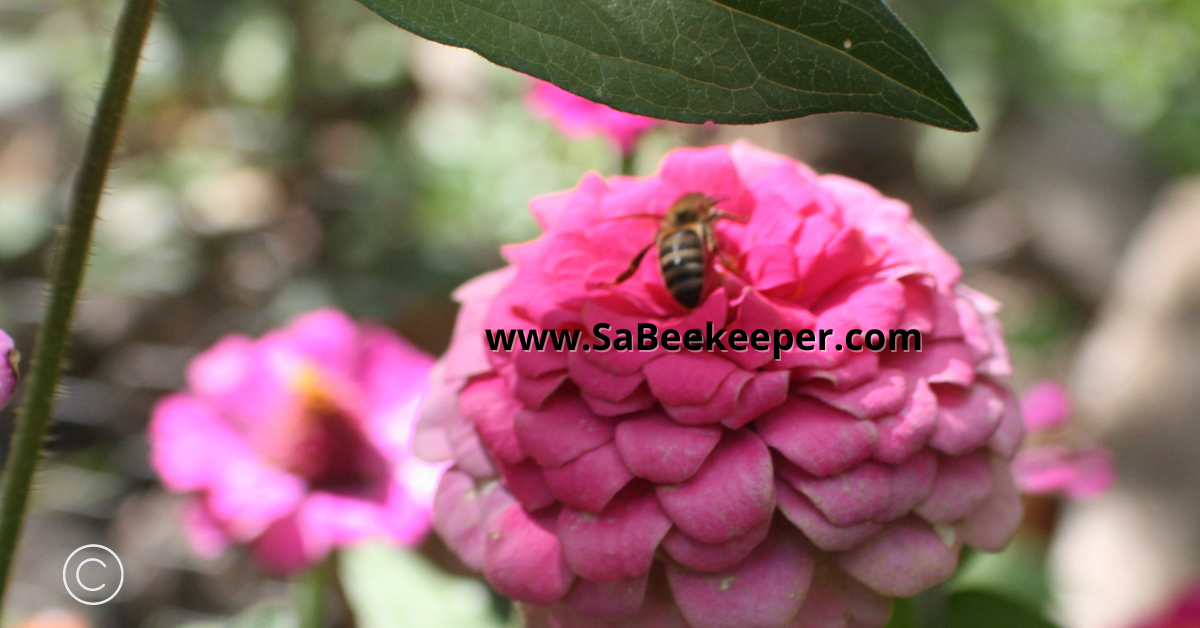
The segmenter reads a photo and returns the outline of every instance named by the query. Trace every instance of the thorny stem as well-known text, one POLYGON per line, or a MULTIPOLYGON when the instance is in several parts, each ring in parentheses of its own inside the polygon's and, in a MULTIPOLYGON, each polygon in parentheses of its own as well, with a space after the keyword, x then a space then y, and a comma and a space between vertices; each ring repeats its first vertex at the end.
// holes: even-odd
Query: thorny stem
POLYGON ((73 312, 86 267, 96 215, 144 42, 151 22, 157 0, 126 0, 115 32, 113 56, 85 146, 82 164, 76 175, 71 192, 68 222, 59 235, 51 275, 51 291, 44 319, 36 340, 28 384, 0 484, 0 609, 6 591, 28 501, 32 477, 37 465, 52 409, 57 385, 69 336, 73 312))

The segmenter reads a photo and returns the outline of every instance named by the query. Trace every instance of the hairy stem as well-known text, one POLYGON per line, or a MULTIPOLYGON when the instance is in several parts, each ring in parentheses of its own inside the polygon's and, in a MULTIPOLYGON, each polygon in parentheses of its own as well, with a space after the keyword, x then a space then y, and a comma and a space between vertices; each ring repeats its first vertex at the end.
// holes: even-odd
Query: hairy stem
POLYGON ((57 385, 68 340, 74 308, 83 279, 97 211, 140 56, 157 0, 126 0, 114 37, 114 53, 86 142, 82 164, 76 175, 71 192, 68 222, 58 238, 51 274, 51 290, 45 316, 36 340, 28 384, 0 484, 0 608, 6 591, 28 501, 33 473, 37 465, 52 409, 57 385))

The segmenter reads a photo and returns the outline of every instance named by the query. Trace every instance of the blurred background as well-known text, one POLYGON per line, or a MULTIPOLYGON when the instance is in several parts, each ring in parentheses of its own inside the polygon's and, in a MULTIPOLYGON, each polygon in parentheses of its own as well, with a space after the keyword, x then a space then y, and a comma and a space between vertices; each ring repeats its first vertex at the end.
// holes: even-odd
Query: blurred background
MULTIPOLYGON (((456 309, 448 293, 462 281, 501 264, 497 246, 536 236, 527 199, 574 185, 585 171, 615 172, 619 157, 603 139, 567 141, 523 106, 528 80, 472 54, 410 37, 350 0, 166 0, 154 22, 101 218, 69 363, 5 615, 11 625, 48 608, 82 613, 95 627, 168 627, 214 621, 285 595, 285 584, 263 576, 242 556, 201 561, 190 553, 174 513, 179 502, 159 488, 148 465, 144 431, 153 401, 181 385, 186 361, 227 332, 260 333, 299 312, 326 304, 387 323, 433 354, 445 349, 456 309), (128 575, 118 601, 88 609, 71 601, 61 585, 61 559, 84 543, 104 543, 120 554, 128 575)), ((1200 369, 1200 185, 1187 182, 1200 168, 1200 3, 1193 0, 897 0, 892 7, 930 48, 981 123, 982 132, 964 135, 869 115, 831 115, 753 127, 662 126, 644 138, 634 163, 645 174, 670 147, 747 139, 829 171, 855 177, 911 204, 917 216, 966 269, 967 283, 1001 300, 1019 388, 1045 376, 1068 381, 1077 398, 1077 440, 1106 442, 1117 451, 1119 487, 1094 503, 1032 507, 1031 529, 1050 535, 1048 611, 1068 628, 1123 627, 1165 603, 1200 570, 1200 446, 1196 382, 1200 369)), ((39 319, 50 246, 103 74, 119 1, 109 0, 0 0, 0 323, 28 356, 39 319)), ((4 435, 12 427, 12 406, 0 413, 4 435)))

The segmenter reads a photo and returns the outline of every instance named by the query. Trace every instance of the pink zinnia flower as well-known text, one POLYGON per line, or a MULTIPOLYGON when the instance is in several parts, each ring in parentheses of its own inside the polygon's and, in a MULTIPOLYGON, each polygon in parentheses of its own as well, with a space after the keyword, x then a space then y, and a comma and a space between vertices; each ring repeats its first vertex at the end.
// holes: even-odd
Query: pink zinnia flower
MULTIPOLYGON (((1097 446, 1076 448, 1055 444, 1035 444, 1020 450, 1013 462, 1017 485, 1021 492, 1032 494, 1061 494, 1077 499, 1087 499, 1104 493, 1116 481, 1111 452, 1107 447, 1097 446)), ((1026 429, 1032 433, 1043 432, 1064 426, 1073 411, 1068 392, 1059 383, 1047 380, 1035 384, 1027 390, 1021 401, 1022 413, 1026 429)))
POLYGON ((19 356, 12 338, 2 330, 0 330, 0 407, 4 406, 12 398, 18 383, 18 368, 19 356))
POLYGON ((785 157, 739 144, 672 151, 649 178, 586 176, 576 189, 535 200, 531 207, 545 234, 504 251, 511 266, 475 279, 456 291, 462 306, 450 348, 434 372, 435 385, 418 429, 417 453, 434 460, 453 460, 435 499, 435 528, 468 566, 480 570, 497 590, 523 603, 530 624, 554 626, 667 626, 705 628, 881 627, 890 615, 890 597, 913 595, 952 575, 963 543, 992 551, 1004 548, 1020 521, 1021 507, 1008 464, 1022 437, 1021 417, 1007 383, 1010 368, 992 300, 959 284, 960 268, 911 217, 908 207, 853 179, 821 175, 785 157), (645 321, 664 329, 833 329, 839 343, 849 329, 919 329, 924 337, 923 352, 786 351, 777 362, 770 351, 488 352, 484 329, 581 329, 586 343, 596 322, 632 330, 645 321), (623 217, 661 213, 684 194, 695 190, 719 200, 719 209, 748 219, 715 222, 719 247, 736 271, 714 264, 708 294, 694 311, 683 308, 668 295, 657 266, 648 259, 628 282, 612 285, 639 249, 652 240, 658 221, 623 217))
POLYGON ((387 329, 373 325, 359 325, 337 310, 319 310, 296 318, 288 325, 257 340, 230 334, 193 360, 187 371, 188 391, 169 396, 157 403, 150 426, 151 462, 168 489, 193 495, 183 521, 198 552, 214 555, 230 543, 249 544, 263 565, 278 572, 294 572, 322 559, 331 549, 369 538, 383 538, 406 546, 420 542, 429 528, 432 495, 443 465, 425 463, 411 456, 412 429, 428 386, 428 374, 432 359, 387 329))
POLYGON ((548 82, 537 81, 527 96, 528 105, 540 115, 553 121, 563 135, 570 137, 585 137, 600 134, 614 142, 625 155, 632 152, 638 139, 645 131, 662 124, 661 120, 619 111, 605 105, 591 101, 566 91, 548 82))

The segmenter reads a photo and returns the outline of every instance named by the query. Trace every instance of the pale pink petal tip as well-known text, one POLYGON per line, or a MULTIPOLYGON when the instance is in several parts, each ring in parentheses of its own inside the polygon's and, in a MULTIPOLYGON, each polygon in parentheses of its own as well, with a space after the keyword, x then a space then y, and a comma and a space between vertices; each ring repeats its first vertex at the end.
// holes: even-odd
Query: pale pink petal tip
POLYGON ((1021 400, 1021 409, 1026 428, 1030 430, 1043 430, 1063 425, 1072 413, 1072 406, 1069 394, 1063 386, 1056 381, 1044 380, 1033 385, 1026 391, 1021 400))

